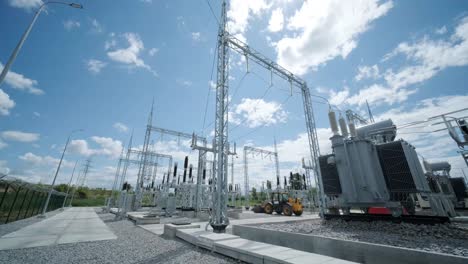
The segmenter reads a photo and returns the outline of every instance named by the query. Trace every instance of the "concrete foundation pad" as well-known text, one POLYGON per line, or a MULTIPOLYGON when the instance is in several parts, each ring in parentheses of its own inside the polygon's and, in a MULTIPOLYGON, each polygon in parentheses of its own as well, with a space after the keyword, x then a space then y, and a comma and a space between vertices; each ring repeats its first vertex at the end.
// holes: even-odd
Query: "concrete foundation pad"
POLYGON ((208 234, 202 234, 198 236, 198 245, 207 249, 212 250, 213 250, 214 244, 214 243, 222 241, 230 240, 239 238, 240 237, 234 235, 228 234, 218 234, 211 232, 206 233, 208 234))
POLYGON ((144 225, 138 226, 154 234, 158 235, 162 235, 164 232, 164 224, 146 224, 148 225, 144 225))
POLYGON ((240 238, 235 239, 226 241, 222 241, 214 243, 214 251, 220 254, 226 255, 236 259, 249 263, 259 264, 263 264, 263 255, 255 252, 258 250, 265 249, 272 246, 265 243, 257 242, 240 238))
POLYGON ((211 233, 208 231, 203 230, 205 229, 199 228, 195 228, 193 229, 178 229, 176 232, 176 237, 177 237, 188 242, 192 244, 197 245, 199 244, 199 236, 201 235, 205 235, 211 233))
POLYGON ((200 228, 200 225, 196 224, 183 225, 165 224, 164 226, 164 230, 163 235, 168 238, 175 238, 176 236, 176 231, 179 229, 189 229, 200 228))
POLYGON ((136 225, 156 224, 159 224, 160 222, 160 217, 155 217, 143 216, 139 216, 132 219, 133 220, 134 220, 136 225))

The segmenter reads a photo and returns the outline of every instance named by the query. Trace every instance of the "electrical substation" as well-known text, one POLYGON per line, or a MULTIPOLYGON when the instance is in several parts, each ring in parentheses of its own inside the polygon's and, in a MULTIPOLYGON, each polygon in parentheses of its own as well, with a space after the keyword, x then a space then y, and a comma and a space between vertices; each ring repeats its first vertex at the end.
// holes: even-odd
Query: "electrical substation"
MULTIPOLYGON (((413 145, 398 136, 398 128, 391 119, 375 121, 368 103, 366 118, 352 109, 342 111, 327 101, 332 153, 322 155, 319 148, 312 96, 306 82, 230 34, 226 29, 226 3, 223 3, 217 41, 217 74, 214 137, 210 139, 191 131, 181 132, 155 126, 153 122, 153 106, 151 109, 141 150, 132 149, 132 141, 119 159, 112 192, 105 209, 121 218, 129 217, 139 225, 164 225, 164 234, 173 237, 178 237, 197 245, 205 245, 201 235, 191 234, 191 229, 206 235, 210 233, 225 233, 232 221, 263 225, 267 229, 275 229, 276 218, 273 212, 289 221, 302 220, 326 226, 330 223, 367 223, 371 221, 401 225, 446 225, 463 215, 468 208, 467 186, 465 177, 450 177, 451 165, 447 162, 431 162, 424 160, 413 145), (305 147, 310 155, 297 162, 298 172, 290 171, 288 175, 280 175, 280 155, 275 138, 273 149, 266 149, 250 144, 239 150, 235 142, 231 142, 228 133, 229 90, 228 79, 228 62, 231 49, 243 57, 249 72, 249 63, 253 62, 271 74, 284 80, 289 84, 291 97, 297 88, 302 98, 308 143, 305 147), (152 136, 157 134, 190 140, 190 149, 198 153, 198 160, 174 160, 172 153, 156 153, 152 136), (271 170, 263 168, 263 173, 270 175, 267 181, 255 186, 261 194, 260 203, 252 204, 253 195, 257 199, 257 189, 253 187, 250 172, 255 157, 270 160, 271 170), (127 182, 128 167, 132 163, 138 167, 136 182, 127 182), (162 177, 156 177, 157 171, 164 171, 162 177)), ((468 140, 466 117, 450 118, 457 111, 430 118, 422 123, 444 124, 448 134, 460 148, 460 153, 467 162, 466 148, 468 140)), ((227 230, 234 235, 231 239, 247 239, 279 245, 271 230, 259 232, 252 227, 234 226, 234 230, 227 230)), ((357 247, 353 252, 366 255, 365 259, 373 259, 372 253, 363 253, 364 248, 357 247)), ((409 257, 410 252, 402 252, 402 258, 392 257, 388 263, 409 257)), ((308 240, 304 240, 305 246, 292 247, 303 251, 307 246, 308 240)), ((346 260, 359 262, 357 258, 346 256, 346 260)), ((256 263, 254 257, 240 260, 256 263)), ((327 256, 338 257, 338 254, 327 252, 327 256)), ((422 263, 413 257, 410 263, 422 263)), ((215 249, 214 243, 207 248, 215 249)), ((462 259, 451 259, 457 263, 462 259)))
MULTIPOLYGON (((374 105, 365 102, 366 109, 343 109, 322 96, 313 94, 314 90, 299 76, 284 68, 228 30, 227 1, 222 1, 220 17, 216 17, 218 28, 213 68, 216 72, 212 116, 204 118, 202 131, 195 128, 187 131, 159 126, 163 123, 157 117, 157 100, 148 105, 149 112, 143 135, 132 133, 117 159, 110 192, 102 207, 91 210, 75 211, 62 205, 63 213, 92 215, 90 222, 99 228, 89 228, 98 233, 93 241, 115 239, 115 235, 105 228, 107 223, 113 221, 131 224, 132 230, 125 234, 126 239, 144 229, 144 236, 161 236, 168 245, 175 241, 193 245, 199 254, 210 254, 239 262, 260 263, 468 263, 468 178, 454 171, 452 160, 436 160, 423 158, 428 148, 414 146, 405 129, 421 125, 429 133, 444 135, 459 151, 453 154, 462 158, 468 168, 468 108, 435 115, 421 121, 401 124, 396 117, 374 116, 371 109, 374 105), (267 86, 261 99, 279 82, 286 85, 288 97, 280 104, 279 109, 293 96, 299 103, 301 128, 306 139, 300 146, 300 158, 287 156, 292 151, 283 142, 287 140, 280 129, 273 128, 265 140, 270 143, 240 140, 256 131, 243 120, 235 120, 231 102, 248 74, 253 75, 252 67, 256 67, 271 77, 267 86), (233 64, 246 68, 245 76, 237 80, 229 74, 233 64), (233 131, 243 124, 251 130, 246 134, 233 136, 233 131), (106 224, 100 222, 94 211, 108 216, 106 224), (319 134, 320 129, 327 129, 327 145, 319 134), (213 125, 212 133, 208 132, 205 119, 213 125), (326 127, 318 128, 316 120, 327 123, 326 127), (233 63, 231 53, 241 59, 233 63), (331 146, 330 150, 324 150, 324 146, 331 146)), ((90 157, 80 172, 71 196, 72 201, 77 189, 84 186, 91 166, 90 157)), ((139 247, 153 246, 143 240, 139 247)), ((165 258, 170 258, 173 251, 169 250, 165 258)), ((14 246, 4 246, 8 249, 21 248, 14 246)), ((70 242, 82 242, 81 238, 70 242)), ((250 89, 259 89, 255 84, 250 89)))

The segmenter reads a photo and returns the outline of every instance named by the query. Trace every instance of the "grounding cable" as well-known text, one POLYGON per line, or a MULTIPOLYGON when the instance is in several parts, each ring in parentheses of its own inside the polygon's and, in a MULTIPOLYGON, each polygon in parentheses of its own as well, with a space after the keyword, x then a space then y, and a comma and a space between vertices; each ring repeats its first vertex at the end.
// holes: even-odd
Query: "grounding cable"
MULTIPOLYGON (((206 121, 207 111, 208 109, 209 99, 211 91, 211 84, 213 81, 213 77, 214 67, 217 55, 217 53, 215 53, 213 57, 212 67, 211 69, 210 82, 208 85, 208 90, 206 102, 204 116, 203 121, 203 125, 201 133, 204 134, 206 121)), ((218 42, 216 41, 215 48, 217 51, 218 46, 218 42)), ((210 123, 209 127, 211 125, 210 123)))
POLYGON ((211 13, 215 19, 219 27, 220 23, 211 5, 209 0, 206 0, 206 2, 208 5, 211 12, 211 13))

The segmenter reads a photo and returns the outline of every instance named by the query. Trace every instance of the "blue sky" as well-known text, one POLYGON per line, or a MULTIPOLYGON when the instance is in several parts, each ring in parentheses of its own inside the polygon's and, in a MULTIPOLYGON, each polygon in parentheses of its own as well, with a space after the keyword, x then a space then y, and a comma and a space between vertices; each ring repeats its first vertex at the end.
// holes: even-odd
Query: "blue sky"
MULTIPOLYGON (((152 97, 155 101, 154 125, 190 133, 195 132, 211 137, 214 117, 214 89, 210 87, 210 80, 216 80, 216 69, 212 72, 218 24, 205 0, 185 1, 102 1, 81 1, 85 8, 81 10, 51 4, 39 19, 0 89, 0 171, 31 181, 49 182, 68 134, 74 129, 83 128, 84 132, 74 134, 58 182, 67 182, 75 161, 92 157, 93 168, 87 182, 94 186, 110 187, 121 146, 127 143, 133 129, 135 146, 141 145, 152 97)), ((266 0, 246 1, 229 1, 229 32, 306 80, 313 94, 326 97, 342 110, 351 109, 365 116, 365 100, 369 101, 376 119, 392 118, 398 125, 425 119, 437 114, 466 107, 468 100, 467 83, 468 47, 468 3, 464 1, 326 1, 266 0)), ((301 96, 295 90, 290 97, 289 84, 277 78, 271 79, 269 72, 249 62, 248 73, 245 59, 231 51, 230 74, 231 115, 230 138, 237 142, 239 156, 236 161, 235 173, 236 181, 243 179, 241 147, 248 144, 267 149, 273 149, 273 137, 277 139, 281 164, 281 175, 285 175, 289 170, 300 171, 300 158, 308 155, 308 150, 301 96)), ((41 1, 37 0, 2 0, 0 4, 0 63, 5 63, 41 1)), ((415 145, 421 155, 431 160, 450 160, 454 176, 460 175, 464 166, 453 141, 443 133, 428 133, 434 126, 401 129, 398 137, 406 139, 415 145)), ((177 138, 153 135, 157 151, 172 154, 179 162, 188 153, 195 165, 195 151, 190 151, 184 139, 179 144, 177 138)), ((322 154, 330 151, 327 107, 320 98, 313 98, 322 154)), ((271 159, 252 158, 250 171, 253 185, 274 177, 271 159)), ((210 1, 216 16, 220 14, 220 2, 210 1)))

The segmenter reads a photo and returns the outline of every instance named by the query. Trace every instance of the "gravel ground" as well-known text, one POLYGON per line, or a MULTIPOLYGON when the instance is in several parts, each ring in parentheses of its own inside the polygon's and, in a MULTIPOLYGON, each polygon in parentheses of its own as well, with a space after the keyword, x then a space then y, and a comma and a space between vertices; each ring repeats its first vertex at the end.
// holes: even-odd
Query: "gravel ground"
MULTIPOLYGON (((0 225, 0 237, 2 236, 18 230, 24 227, 38 222, 43 220, 43 218, 38 218, 39 217, 35 216, 21 220, 9 223, 0 225)), ((46 213, 46 217, 51 217, 55 215, 60 212, 62 212, 60 210, 57 210, 46 213)))
POLYGON ((309 221, 284 224, 268 224, 260 225, 259 227, 276 230, 306 234, 316 235, 347 240, 389 245, 435 252, 464 256, 468 256, 468 227, 465 225, 449 224, 427 225, 417 225, 405 223, 398 224, 389 222, 362 222, 352 221, 348 222, 341 220, 331 220, 325 221, 318 219, 309 221))
POLYGON ((179 240, 171 240, 162 238, 136 226, 128 220, 114 221, 114 215, 105 213, 97 213, 101 218, 110 228, 118 238, 113 240, 54 245, 52 246, 20 249, 0 251, 0 263, 16 264, 23 263, 46 264, 59 263, 99 263, 101 264, 108 263, 198 263, 196 264, 238 263, 236 260, 230 259, 203 249, 198 249, 194 246, 179 240))

